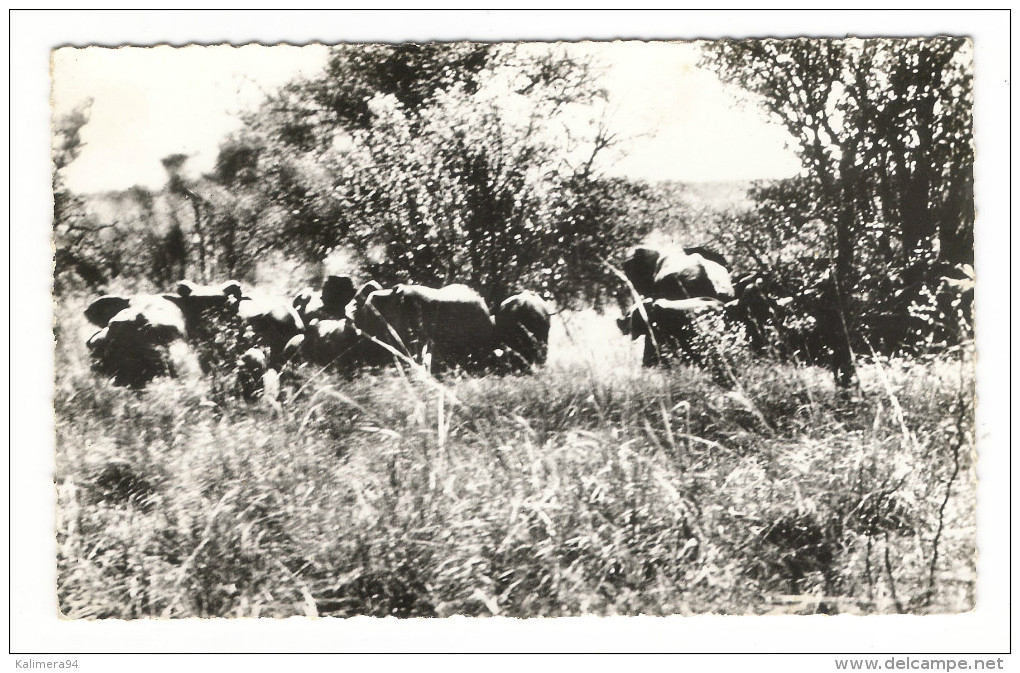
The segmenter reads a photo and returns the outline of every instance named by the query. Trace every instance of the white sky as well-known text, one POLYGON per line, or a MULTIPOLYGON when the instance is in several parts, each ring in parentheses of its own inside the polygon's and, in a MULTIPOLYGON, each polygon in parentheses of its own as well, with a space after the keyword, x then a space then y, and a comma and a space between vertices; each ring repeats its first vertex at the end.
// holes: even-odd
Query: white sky
MULTIPOLYGON (((53 99, 55 113, 62 114, 90 97, 93 101, 90 120, 82 133, 86 146, 76 162, 67 168, 68 187, 82 193, 125 188, 138 184, 157 189, 167 178, 159 159, 174 152, 192 155, 188 168, 196 173, 211 170, 221 139, 239 126, 238 111, 255 106, 264 93, 298 76, 315 76, 325 64, 327 49, 317 45, 304 47, 248 45, 244 46, 62 49, 53 53, 53 99)), ((610 125, 624 140, 620 147, 627 156, 605 167, 608 173, 638 178, 701 181, 786 177, 799 172, 799 161, 785 145, 789 136, 779 127, 766 121, 761 112, 735 107, 732 96, 713 74, 696 68, 698 49, 691 44, 674 43, 616 42, 589 45, 607 67, 601 84, 609 93, 610 125)))
POLYGON ((713 73, 697 68, 699 50, 694 44, 655 42, 620 42, 604 46, 601 56, 610 66, 603 82, 609 93, 615 127, 623 137, 630 137, 628 156, 615 167, 619 174, 638 178, 706 181, 788 177, 799 172, 801 163, 785 143, 793 140, 784 129, 768 121, 763 112, 735 104, 734 96, 713 73))
POLYGON ((53 53, 53 111, 59 115, 92 98, 90 120, 81 133, 86 146, 76 161, 67 169, 67 184, 72 190, 86 192, 126 188, 136 184, 159 188, 167 178, 159 159, 175 152, 193 155, 188 168, 207 172, 213 166, 220 141, 240 124, 236 113, 257 104, 265 92, 300 75, 312 75, 322 70, 327 50, 320 46, 303 47, 246 45, 242 47, 183 47, 62 49, 53 53))

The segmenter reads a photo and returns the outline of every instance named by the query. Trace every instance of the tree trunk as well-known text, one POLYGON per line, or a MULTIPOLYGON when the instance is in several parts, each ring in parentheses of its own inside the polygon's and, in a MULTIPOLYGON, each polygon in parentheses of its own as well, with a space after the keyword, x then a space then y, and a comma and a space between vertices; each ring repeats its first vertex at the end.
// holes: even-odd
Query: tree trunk
POLYGON ((934 110, 935 99, 934 92, 941 83, 940 73, 936 70, 930 56, 923 49, 918 55, 918 71, 917 92, 914 104, 915 114, 915 132, 917 136, 917 146, 912 152, 913 158, 901 211, 904 235, 904 279, 909 286, 921 281, 928 264, 927 258, 930 252, 931 241, 937 229, 929 203, 932 181, 932 162, 934 110))
POLYGON ((204 284, 208 282, 207 274, 206 247, 205 233, 203 227, 200 196, 189 190, 185 192, 185 196, 191 203, 194 215, 194 225, 198 240, 198 250, 199 264, 200 282, 204 284))
POLYGON ((850 328, 848 303, 854 284, 854 253, 856 241, 856 206, 855 202, 856 182, 860 177, 852 164, 854 158, 853 153, 848 147, 841 158, 839 200, 837 205, 835 277, 830 277, 822 294, 825 305, 823 314, 828 344, 833 352, 832 369, 836 383, 842 387, 850 386, 855 375, 855 370, 850 340, 850 328))

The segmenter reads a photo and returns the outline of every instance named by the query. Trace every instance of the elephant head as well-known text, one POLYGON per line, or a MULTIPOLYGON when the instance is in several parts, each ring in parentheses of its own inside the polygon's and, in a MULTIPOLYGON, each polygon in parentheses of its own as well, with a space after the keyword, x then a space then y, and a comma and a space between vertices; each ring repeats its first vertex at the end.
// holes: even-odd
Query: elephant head
POLYGON ((326 278, 320 291, 316 291, 309 287, 304 288, 294 297, 292 305, 303 321, 307 322, 313 319, 336 319, 344 317, 346 307, 356 294, 353 280, 347 276, 330 275, 326 278))
POLYGON ((237 349, 243 351, 252 347, 264 347, 268 349, 270 368, 279 368, 285 360, 284 352, 287 341, 304 330, 304 322, 288 300, 268 294, 243 292, 240 283, 233 280, 217 285, 199 285, 185 280, 178 283, 175 301, 182 309, 192 332, 201 341, 209 343, 221 339, 224 331, 235 331, 238 337, 237 349))
POLYGON ((659 250, 641 246, 630 249, 622 265, 623 271, 637 293, 643 297, 653 295, 655 290, 655 276, 658 269, 661 256, 659 250))
POLYGON ((209 323, 217 321, 227 313, 235 313, 237 305, 243 297, 240 283, 234 280, 230 280, 218 285, 200 285, 187 280, 182 280, 177 284, 176 295, 165 295, 180 307, 191 330, 196 333, 208 332, 209 323))
POLYGON ((350 277, 344 276, 330 275, 325 279, 321 292, 324 313, 324 317, 339 318, 343 316, 347 305, 356 295, 355 285, 350 277))
POLYGON ((617 319, 616 323, 622 334, 629 336, 634 340, 646 335, 648 331, 648 322, 647 318, 652 307, 654 300, 650 299, 646 299, 641 304, 636 304, 623 316, 617 319))

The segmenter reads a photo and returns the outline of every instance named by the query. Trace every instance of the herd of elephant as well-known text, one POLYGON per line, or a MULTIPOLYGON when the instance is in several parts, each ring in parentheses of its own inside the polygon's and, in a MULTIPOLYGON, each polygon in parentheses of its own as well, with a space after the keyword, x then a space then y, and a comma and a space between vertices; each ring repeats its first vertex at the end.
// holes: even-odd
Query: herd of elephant
POLYGON ((492 314, 480 294, 460 283, 438 289, 404 284, 385 289, 372 280, 357 287, 349 276, 327 276, 320 290, 305 287, 292 299, 244 290, 236 280, 212 286, 180 281, 175 292, 155 295, 107 295, 93 301, 85 311, 86 318, 100 329, 87 342, 94 368, 118 385, 140 388, 157 376, 178 376, 210 369, 209 352, 235 356, 241 392, 247 399, 277 394, 280 373, 303 363, 348 374, 365 367, 384 366, 400 359, 426 365, 434 373, 456 367, 469 371, 523 372, 546 362, 551 309, 536 293, 522 292, 505 299, 492 314), (226 349, 211 348, 226 341, 226 349))
MULTIPOLYGON (((527 291, 506 298, 491 313, 483 298, 467 285, 455 284, 438 289, 406 283, 385 289, 373 280, 357 286, 349 276, 328 276, 319 290, 304 288, 291 299, 244 291, 236 280, 208 287, 181 280, 175 292, 160 295, 102 296, 84 311, 88 320, 101 329, 87 341, 94 367, 118 385, 141 387, 156 376, 206 371, 214 364, 202 344, 221 342, 221 359, 233 358, 238 366, 241 393, 247 398, 276 395, 281 371, 306 364, 351 375, 363 368, 386 366, 401 360, 426 366, 435 373, 454 368, 473 373, 523 373, 547 362, 552 309, 537 294, 527 291)), ((797 300, 777 294, 760 272, 732 278, 724 257, 707 247, 655 248, 641 246, 628 250, 621 267, 636 303, 616 322, 621 331, 635 340, 645 336, 642 362, 646 366, 683 362, 719 372, 719 340, 735 334, 740 348, 761 352, 775 345, 777 333, 783 335, 790 355, 830 366, 838 382, 846 383, 853 374, 852 357, 836 302, 821 296, 812 315, 795 316, 789 307, 797 300), (793 329, 797 319, 808 328, 793 329)), ((822 282, 819 293, 832 285, 822 282)))

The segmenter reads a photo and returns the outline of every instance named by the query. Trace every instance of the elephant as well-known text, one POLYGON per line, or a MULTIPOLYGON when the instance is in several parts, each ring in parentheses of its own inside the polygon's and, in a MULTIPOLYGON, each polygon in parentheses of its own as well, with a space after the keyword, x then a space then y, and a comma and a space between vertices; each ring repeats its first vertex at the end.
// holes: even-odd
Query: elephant
POLYGON ((313 318, 306 327, 305 332, 292 338, 286 347, 288 362, 298 356, 317 367, 328 367, 345 374, 351 374, 361 366, 380 365, 390 361, 390 355, 376 346, 355 327, 353 319, 345 318, 334 320, 320 320, 313 318))
POLYGON ((525 291, 505 299, 496 310, 494 318, 494 338, 496 347, 500 352, 497 358, 497 367, 519 372, 527 371, 535 366, 544 364, 547 360, 551 313, 547 304, 536 293, 525 291))
POLYGON ((715 298, 697 297, 682 300, 647 299, 632 308, 628 314, 617 320, 617 324, 622 333, 630 336, 632 340, 645 336, 642 362, 643 366, 669 365, 676 357, 681 362, 711 369, 714 374, 719 364, 716 354, 717 342, 727 332, 724 304, 715 298))
POLYGON ((268 367, 278 371, 286 361, 285 346, 295 336, 304 331, 304 323, 292 304, 281 298, 257 293, 243 293, 238 281, 228 281, 218 286, 201 286, 185 280, 180 282, 177 287, 178 303, 182 306, 192 332, 203 332, 202 337, 215 340, 226 326, 239 330, 239 346, 268 348, 268 367))
POLYGON ((759 354, 768 353, 782 358, 787 357, 799 350, 797 334, 792 325, 793 321, 789 310, 795 299, 780 290, 769 274, 759 271, 754 271, 740 275, 734 282, 736 298, 726 303, 727 313, 731 319, 743 325, 752 351, 759 354))
POLYGON ((347 277, 330 276, 325 282, 321 294, 305 287, 294 299, 294 305, 305 323, 304 333, 292 337, 285 347, 285 360, 289 362, 299 358, 318 367, 328 367, 348 375, 353 374, 359 367, 384 365, 392 361, 391 354, 367 338, 354 326, 354 314, 372 292, 383 289, 379 283, 370 280, 354 290, 353 282, 347 277))
POLYGON ((243 398, 249 402, 261 399, 271 403, 276 403, 280 395, 279 380, 279 371, 269 367, 268 358, 264 349, 257 347, 252 347, 243 353, 238 362, 238 380, 243 398))
POLYGON ((345 310, 349 302, 354 299, 356 292, 353 280, 347 276, 330 275, 326 278, 320 291, 315 291, 308 287, 301 290, 295 297, 292 305, 306 325, 311 319, 339 319, 345 317, 345 310))
POLYGON ((734 291, 729 271, 718 260, 726 261, 719 255, 709 252, 709 257, 697 252, 690 254, 679 248, 665 251, 642 246, 631 249, 622 265, 624 273, 638 294, 643 298, 676 300, 689 298, 704 297, 728 301, 734 299, 734 291))
MULTIPOLYGON (((773 272, 762 269, 742 275, 736 282, 737 299, 726 304, 728 315, 745 326, 752 350, 758 353, 767 353, 779 358, 829 367, 839 387, 850 387, 855 376, 855 367, 849 332, 841 308, 843 304, 833 275, 823 259, 813 259, 799 263, 809 277, 791 282, 795 289, 785 288, 773 272)), ((892 327, 895 333, 900 327, 890 323, 901 316, 879 316, 879 327, 892 327)))
POLYGON ((105 295, 92 302, 85 310, 86 319, 101 329, 88 338, 87 344, 95 369, 112 378, 115 385, 140 388, 157 376, 178 376, 198 371, 197 361, 187 342, 188 333, 184 314, 171 295, 138 295, 127 297, 116 295, 105 295))
POLYGON ((182 309, 187 326, 191 343, 207 345, 222 338, 229 331, 240 333, 244 330, 243 322, 238 315, 236 309, 237 302, 230 298, 243 296, 240 283, 231 280, 216 286, 199 285, 187 280, 183 280, 178 283, 175 294, 165 295, 182 309))
MULTIPOLYGON (((355 326, 363 333, 374 340, 418 360, 436 372, 455 367, 475 372, 485 367, 492 351, 494 323, 485 302, 477 292, 464 285, 456 284, 437 289, 423 286, 403 284, 390 289, 372 291, 354 311, 355 326)), ((381 353, 377 346, 376 355, 381 353)))
POLYGON ((285 364, 284 351, 285 346, 292 337, 304 331, 304 324, 297 312, 282 298, 256 295, 243 297, 237 300, 237 313, 247 326, 246 337, 250 340, 269 349, 269 367, 278 370, 285 364))

